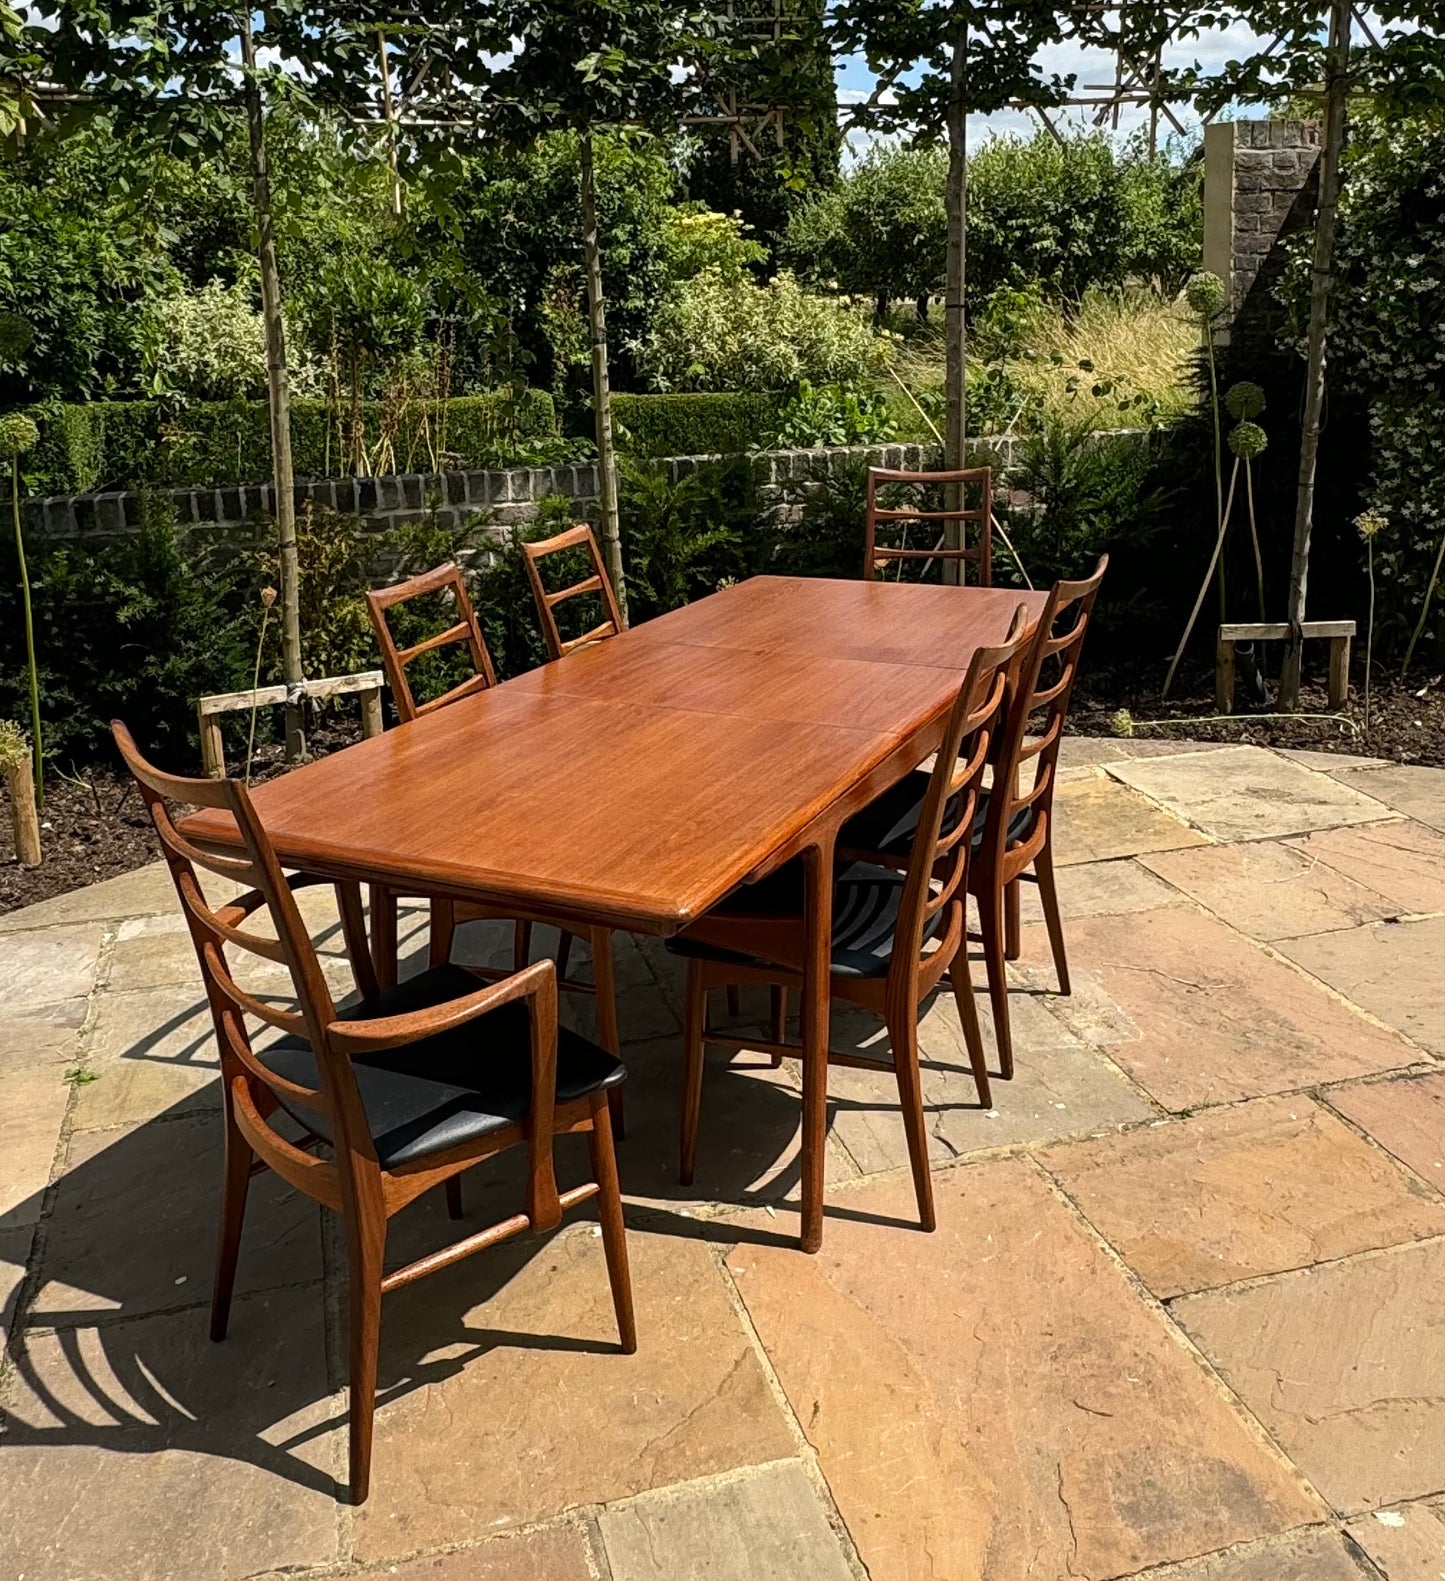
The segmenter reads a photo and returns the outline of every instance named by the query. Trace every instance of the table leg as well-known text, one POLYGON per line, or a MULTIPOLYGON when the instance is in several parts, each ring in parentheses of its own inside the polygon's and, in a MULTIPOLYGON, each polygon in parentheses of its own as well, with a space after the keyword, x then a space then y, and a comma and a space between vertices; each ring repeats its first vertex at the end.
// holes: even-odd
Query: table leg
POLYGON ((398 898, 396 893, 381 885, 373 884, 369 886, 372 950, 376 976, 379 986, 384 989, 396 986, 398 969, 398 898))
POLYGON ((800 1022, 802 1052, 803 1120, 801 1148, 802 1250, 815 1254, 822 1245, 827 1107, 827 1057, 830 1039, 830 974, 832 891, 832 840, 825 845, 807 848, 802 855, 804 874, 804 962, 800 1022))

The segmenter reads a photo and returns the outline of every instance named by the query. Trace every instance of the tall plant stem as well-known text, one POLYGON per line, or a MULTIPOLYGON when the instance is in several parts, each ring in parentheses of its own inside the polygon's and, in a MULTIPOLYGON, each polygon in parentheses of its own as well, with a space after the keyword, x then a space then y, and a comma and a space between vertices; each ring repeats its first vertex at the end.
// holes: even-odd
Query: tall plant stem
POLYGON ((1252 482, 1252 462, 1246 457, 1245 462, 1246 490, 1251 536, 1257 575, 1257 603, 1259 618, 1262 623, 1266 620, 1266 607, 1262 553, 1258 531, 1252 482))
POLYGON ((15 544, 21 580, 23 612, 25 631, 32 734, 32 768, 37 808, 44 808, 43 778, 43 754, 37 666, 34 637, 32 603, 20 513, 20 476, 19 451, 12 455, 12 504, 15 544))
POLYGON ((1424 630, 1432 598, 1438 584, 1445 559, 1445 537, 1442 537, 1429 582, 1425 591, 1419 618, 1406 650, 1401 671, 1402 678, 1408 671, 1417 643, 1424 630))
POLYGON ((250 10, 238 12, 243 72, 243 86, 254 206, 258 232, 258 256, 266 353, 280 588, 283 678, 289 691, 286 707, 286 753, 288 761, 296 762, 306 755, 301 705, 304 692, 299 610, 299 561, 296 533, 293 466, 289 409, 289 381, 271 187, 265 139, 264 114, 250 10))
POLYGON ((1208 590, 1209 582, 1221 553, 1229 516, 1232 506, 1240 463, 1236 457, 1228 495, 1221 512, 1220 526, 1213 553, 1183 635, 1169 667, 1161 693, 1162 697, 1167 697, 1175 672, 1184 652, 1208 590))
POLYGON ((1312 258, 1304 404, 1287 614, 1289 628, 1278 696, 1281 709, 1287 711, 1298 707, 1302 656, 1302 624, 1305 619, 1317 458, 1325 391, 1326 336, 1333 283, 1333 260, 1348 93, 1348 62, 1354 0, 1331 0, 1326 62, 1324 134, 1319 167, 1319 191, 1312 258))
POLYGON ((263 617, 259 634, 253 676, 252 699, 249 724, 245 776, 245 784, 249 787, 251 779, 257 711, 256 693, 259 688, 259 678, 270 611, 269 605, 263 608, 263 617))
MULTIPOLYGON (((1214 468, 1216 488, 1216 507, 1220 525, 1219 531, 1221 544, 1224 536, 1225 510, 1222 464, 1223 453, 1219 396, 1212 321, 1205 321, 1204 334, 1209 370, 1214 449, 1214 468)), ((1217 579, 1220 623, 1227 619, 1225 563, 1217 547, 1217 579)))
POLYGON ((1368 615, 1366 641, 1364 689, 1364 731, 1367 738, 1370 730, 1372 649, 1375 618, 1376 589, 1373 562, 1373 537, 1367 537, 1367 567, 1369 586, 1368 615))
POLYGON ((583 226, 583 248, 587 290, 600 498, 600 537, 603 556, 616 597, 624 628, 628 622, 627 594, 621 548, 617 477, 611 407, 604 291, 596 209, 593 141, 590 131, 582 131, 579 140, 580 189, 583 226))

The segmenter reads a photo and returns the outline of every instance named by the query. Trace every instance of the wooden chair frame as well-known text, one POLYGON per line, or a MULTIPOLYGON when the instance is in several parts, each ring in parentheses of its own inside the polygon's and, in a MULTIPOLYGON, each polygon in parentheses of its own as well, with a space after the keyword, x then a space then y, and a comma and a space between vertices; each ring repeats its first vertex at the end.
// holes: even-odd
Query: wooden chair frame
MULTIPOLYGON (((1007 671, 1024 649, 1028 615, 1021 605, 1003 646, 977 650, 949 715, 912 847, 906 861, 880 861, 906 873, 888 971, 884 977, 831 976, 831 995, 881 1015, 888 1030, 922 1229, 931 1231, 936 1225, 919 1067, 917 1029, 919 1007, 947 975, 957 1004, 980 1102, 991 1107, 989 1079, 967 963, 965 900, 972 830, 984 777, 1004 715, 1007 671), (945 921, 927 941, 925 927, 942 911, 945 921), (948 809, 955 815, 947 832, 941 827, 948 809)), ((767 966, 689 957, 687 964, 684 1085, 680 1180, 690 1184, 695 1167, 706 1044, 746 1048, 781 1056, 802 1054, 801 1043, 786 1042, 777 992, 803 991, 801 927, 764 912, 748 915, 744 890, 735 901, 688 928, 688 936, 721 949, 766 960, 767 966), (722 1033, 708 1024, 708 991, 745 982, 770 984, 774 991, 772 1037, 766 1041, 722 1033)), ((877 1070, 879 1062, 829 1049, 827 1063, 877 1070)))
POLYGON ((448 563, 388 586, 366 591, 366 602, 399 718, 404 724, 457 700, 496 685, 495 670, 467 591, 463 574, 456 563, 448 563), (431 593, 450 593, 459 619, 447 629, 406 648, 398 648, 384 613, 394 606, 431 593), (473 661, 474 674, 440 696, 417 704, 406 676, 407 666, 425 653, 456 644, 465 644, 473 661))
MULTIPOLYGON (((369 1491, 381 1295, 521 1232, 553 1230, 566 1210, 596 1195, 622 1350, 633 1353, 636 1342, 623 1219, 607 1100, 601 1093, 560 1105, 556 1100, 557 990, 554 965, 545 960, 448 1003, 416 1012, 369 1019, 340 1019, 293 893, 314 879, 284 876, 245 787, 237 781, 177 778, 146 763, 125 726, 114 720, 111 731, 151 815, 197 952, 221 1058, 225 1143, 222 1209, 210 1331, 217 1342, 226 1334, 249 1180, 265 1168, 344 1219, 350 1307, 350 1496, 359 1504, 369 1491), (351 1056, 407 1046, 523 998, 530 1004, 532 1103, 528 1118, 501 1131, 387 1170, 378 1159, 352 1069, 351 1056), (387 1220, 424 1192, 443 1185, 451 1217, 461 1217, 460 1174, 482 1160, 519 1144, 529 1150, 524 1210, 388 1274, 383 1266, 387 1220), (252 1051, 247 1018, 305 1038, 314 1053, 320 1086, 308 1089, 276 1075, 252 1051), (224 809, 236 821, 246 853, 242 858, 200 849, 178 832, 169 803, 224 809), (265 1002, 238 985, 225 954, 232 947, 287 967, 297 1005, 293 1011, 265 1002), (574 1131, 588 1137, 594 1180, 559 1193, 554 1171, 553 1138, 574 1131), (293 1142, 272 1126, 282 1097, 326 1118, 331 1142, 312 1132, 293 1142), (250 892, 217 910, 207 901, 196 875, 197 867, 250 886, 250 892), (263 907, 270 915, 276 936, 252 932, 245 920, 263 907)), ((364 1001, 376 995, 357 885, 337 883, 336 890, 343 928, 364 1001)))
POLYGON ((889 561, 923 560, 958 564, 960 581, 966 564, 978 565, 978 586, 991 587, 992 469, 986 467, 926 472, 913 472, 869 467, 866 494, 864 580, 876 580, 882 564, 889 561), (877 543, 878 522, 959 522, 960 542, 956 548, 943 543, 931 548, 891 547, 877 543), (958 491, 959 508, 932 511, 903 507, 882 507, 876 502, 880 484, 902 483, 920 486, 940 485, 958 491), (965 507, 966 490, 975 484, 981 488, 981 503, 975 507, 965 507), (978 543, 970 548, 965 542, 968 524, 979 525, 978 543))
MULTIPOLYGON (((495 671, 459 565, 450 562, 392 585, 366 592, 367 606, 400 720, 403 724, 497 684, 495 671), (460 619, 450 628, 405 649, 396 646, 385 611, 414 598, 440 592, 450 592, 460 619), (418 705, 406 677, 406 666, 422 654, 452 644, 466 644, 476 673, 440 696, 418 705)), ((522 970, 529 962, 533 925, 555 926, 561 935, 557 960, 560 991, 594 995, 597 1001, 599 1041, 613 1055, 620 1052, 611 933, 609 929, 581 927, 539 912, 519 916, 516 911, 431 898, 430 964, 439 965, 449 958, 456 927, 473 920, 515 920, 514 970, 522 970), (572 938, 585 940, 593 961, 593 983, 567 978, 572 938)), ((397 895, 374 885, 371 896, 376 957, 384 984, 394 980, 397 930, 397 895)), ((618 1089, 613 1100, 613 1117, 620 1133, 622 1122, 621 1093, 618 1089)))
POLYGON ((623 628, 618 602, 591 526, 583 522, 546 540, 521 542, 524 563, 537 608, 544 638, 550 657, 555 660, 576 649, 619 634, 623 628), (580 582, 555 592, 549 592, 543 583, 539 568, 541 560, 553 554, 577 547, 585 548, 591 567, 591 574, 580 582), (594 628, 576 638, 563 640, 554 613, 557 606, 569 599, 593 593, 602 601, 607 617, 594 628))
POLYGON ((1020 881, 1026 877, 1037 884, 1061 993, 1071 992, 1052 853, 1052 810, 1058 754, 1081 651, 1109 557, 1104 555, 1089 579, 1057 582, 1041 615, 1034 640, 1011 676, 1007 722, 1001 734, 982 836, 967 884, 977 901, 1001 1073, 1006 1080, 1014 1073, 1005 960, 1019 957, 1020 881), (1024 792, 1019 789, 1020 769, 1034 761, 1033 781, 1024 792), (1041 685, 1040 678, 1048 661, 1057 660, 1058 676, 1041 685), (1021 814, 1025 817, 1016 832, 1010 833, 1021 814), (1066 629, 1057 628, 1072 616, 1066 629))

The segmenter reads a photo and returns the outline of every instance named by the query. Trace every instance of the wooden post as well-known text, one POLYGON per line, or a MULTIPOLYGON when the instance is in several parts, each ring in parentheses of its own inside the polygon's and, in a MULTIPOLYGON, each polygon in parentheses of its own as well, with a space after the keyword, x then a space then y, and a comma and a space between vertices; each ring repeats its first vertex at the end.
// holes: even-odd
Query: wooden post
POLYGON ((1332 709, 1343 709, 1348 701, 1351 640, 1349 634, 1331 636, 1328 689, 1328 702, 1332 709))
POLYGON ((11 805, 11 816, 17 860, 22 867, 34 867, 41 864, 42 856, 37 808, 30 756, 26 755, 14 761, 6 761, 2 767, 11 805))
POLYGON ((364 691, 360 694, 361 717, 363 736, 369 738, 381 735, 383 728, 383 717, 380 688, 364 691))
POLYGON ((223 739, 219 714, 207 712, 204 698, 198 708, 198 718, 201 752, 204 771, 209 778, 219 779, 225 777, 225 765, 223 739))
POLYGON ((1232 713, 1235 684, 1235 648, 1233 639, 1227 638, 1221 632, 1217 644, 1216 667, 1216 711, 1226 715, 1232 713))

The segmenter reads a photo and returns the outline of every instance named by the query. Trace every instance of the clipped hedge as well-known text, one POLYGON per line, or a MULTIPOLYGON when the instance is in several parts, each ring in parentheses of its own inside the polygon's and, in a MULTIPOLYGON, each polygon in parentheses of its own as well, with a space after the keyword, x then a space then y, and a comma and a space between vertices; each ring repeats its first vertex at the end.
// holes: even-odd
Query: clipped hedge
POLYGON ((766 446, 777 429, 787 392, 735 392, 717 393, 615 394, 612 399, 614 423, 618 431, 619 448, 630 454, 641 457, 746 453, 766 446))
MULTIPOLYGON (((263 401, 169 403, 139 401, 47 405, 33 411, 42 435, 25 468, 28 492, 41 495, 66 495, 118 488, 216 486, 268 481, 272 469, 268 411, 263 401)), ((551 394, 530 389, 451 398, 445 405, 444 450, 471 468, 502 464, 519 456, 525 462, 529 445, 557 438, 560 428, 551 394)), ((298 477, 343 475, 341 430, 335 410, 324 402, 299 398, 291 403, 293 460, 298 477)), ((419 404, 393 415, 396 471, 433 470, 425 430, 437 431, 438 403, 419 404)), ((375 444, 385 412, 380 401, 367 401, 361 406, 369 444, 375 444)))

